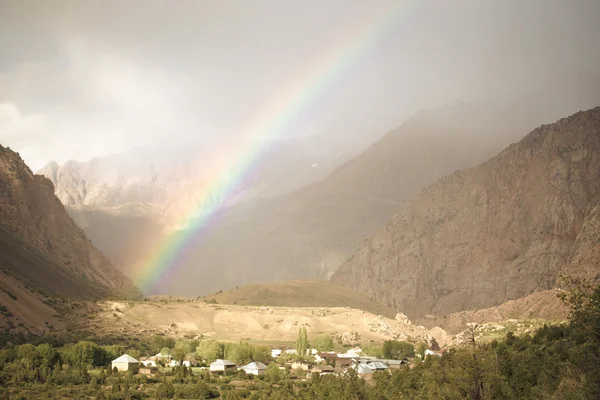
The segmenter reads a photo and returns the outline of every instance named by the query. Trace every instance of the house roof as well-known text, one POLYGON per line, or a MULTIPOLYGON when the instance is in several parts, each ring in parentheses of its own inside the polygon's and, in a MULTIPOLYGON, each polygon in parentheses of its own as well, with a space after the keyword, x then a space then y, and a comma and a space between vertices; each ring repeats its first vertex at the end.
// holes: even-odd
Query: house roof
POLYGON ((352 367, 357 370, 358 375, 359 374, 372 374, 373 372, 373 371, 368 365, 364 364, 358 364, 352 367))
POLYGON ((383 359, 385 360, 378 360, 382 362, 383 362, 389 366, 390 365, 396 365, 407 364, 408 362, 408 360, 407 359, 399 360, 383 359))
POLYGON ((213 366, 217 366, 221 365, 228 366, 235 366, 236 364, 228 360, 218 359, 217 360, 209 365, 213 366))
POLYGON ((313 371, 318 371, 323 372, 334 371, 334 368, 328 365, 320 365, 317 367, 313 368, 313 371))
POLYGON ((260 370, 268 368, 267 367, 266 365, 260 362, 250 362, 250 363, 242 367, 242 369, 246 370, 247 369, 256 369, 260 370))
POLYGON ((390 368, 387 365, 380 361, 373 361, 366 364, 369 368, 377 370, 386 369, 390 368))
POLYGON ((114 363, 138 363, 140 362, 136 359, 132 357, 127 354, 125 354, 112 361, 114 363))

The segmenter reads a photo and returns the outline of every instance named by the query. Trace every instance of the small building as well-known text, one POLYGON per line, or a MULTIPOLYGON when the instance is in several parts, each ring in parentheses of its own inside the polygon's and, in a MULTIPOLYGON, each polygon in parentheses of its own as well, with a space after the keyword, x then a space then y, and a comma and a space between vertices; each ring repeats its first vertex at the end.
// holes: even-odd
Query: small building
POLYGON ((300 369, 306 371, 310 370, 312 368, 312 364, 304 362, 293 362, 291 365, 291 369, 294 370, 300 369))
POLYGON ((187 366, 185 367, 189 367, 191 366, 191 362, 188 360, 184 360, 182 365, 181 363, 180 365, 180 362, 175 360, 171 360, 169 364, 167 365, 170 367, 176 367, 181 365, 187 366))
POLYGON ((264 374, 267 368, 268 367, 264 364, 260 362, 252 362, 240 368, 243 370, 248 374, 255 375, 260 375, 264 374))
POLYGON ((345 368, 358 363, 357 359, 349 358, 340 358, 338 357, 334 359, 335 365, 335 367, 341 368, 345 368))
POLYGON ((209 368, 210 372, 215 373, 223 373, 229 371, 236 371, 237 369, 237 365, 229 360, 217 359, 216 361, 210 364, 209 368))
POLYGON ((330 374, 334 374, 335 371, 334 368, 328 365, 319 365, 311 369, 310 373, 313 374, 325 375, 330 374))
POLYGON ((384 363, 391 369, 399 369, 404 365, 410 364, 407 358, 400 360, 392 360, 390 359, 378 360, 384 363))
POLYGON ((376 371, 384 371, 389 369, 389 367, 384 363, 380 361, 372 361, 366 364, 371 370, 376 371))
POLYGON ((290 355, 297 355, 298 353, 296 349, 287 349, 286 351, 285 349, 285 354, 290 355))
POLYGON ((357 346, 349 350, 345 353, 351 357, 360 357, 362 353, 363 352, 361 348, 357 346))
POLYGON ((429 349, 426 349, 424 353, 425 354, 425 358, 429 355, 439 357, 443 356, 442 355, 442 353, 440 353, 433 351, 429 349))
POLYGON ((351 367, 352 368, 354 368, 360 376, 361 375, 366 375, 373 374, 374 371, 366 364, 356 364, 351 367))
POLYGON ((142 360, 141 363, 146 367, 152 368, 153 367, 157 367, 156 362, 153 360, 147 359, 149 360, 142 360))
POLYGON ((128 371, 131 366, 135 365, 139 365, 140 361, 132 357, 127 354, 124 354, 111 362, 111 368, 113 369, 116 367, 118 371, 128 371))
POLYGON ((337 358, 337 356, 335 352, 316 352, 318 353, 314 354, 314 358, 316 362, 325 362, 328 360, 332 360, 337 358))
POLYGON ((171 358, 170 354, 164 354, 160 352, 153 357, 157 360, 166 360, 171 358))
POLYGON ((145 375, 154 375, 158 373, 158 368, 154 367, 144 367, 139 369, 139 373, 145 375))
POLYGON ((271 352, 271 357, 274 359, 278 357, 282 354, 282 350, 280 349, 272 349, 271 352))

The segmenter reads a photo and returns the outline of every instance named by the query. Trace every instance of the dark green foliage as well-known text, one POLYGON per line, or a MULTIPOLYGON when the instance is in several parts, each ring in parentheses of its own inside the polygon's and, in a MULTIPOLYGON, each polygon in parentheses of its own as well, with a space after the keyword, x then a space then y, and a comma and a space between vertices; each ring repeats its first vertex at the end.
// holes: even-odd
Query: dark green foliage
POLYGON ((322 336, 318 336, 315 340, 315 348, 320 351, 329 351, 334 349, 334 344, 333 339, 331 335, 320 335, 322 336))
POLYGON ((298 337, 296 341, 296 348, 298 355, 298 357, 303 358, 306 356, 306 352, 309 347, 309 344, 307 335, 307 331, 305 327, 303 327, 299 329, 298 337))
POLYGON ((400 360, 406 358, 413 357, 415 353, 414 346, 410 343, 399 341, 393 340, 389 340, 384 342, 383 347, 383 357, 386 359, 400 360))

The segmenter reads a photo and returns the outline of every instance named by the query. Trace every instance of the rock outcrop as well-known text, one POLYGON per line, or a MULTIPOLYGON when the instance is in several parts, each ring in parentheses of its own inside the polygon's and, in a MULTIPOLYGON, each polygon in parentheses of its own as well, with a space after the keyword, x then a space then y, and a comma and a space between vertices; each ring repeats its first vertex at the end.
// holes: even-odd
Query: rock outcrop
MULTIPOLYGON (((88 239, 82 229, 75 224, 60 201, 54 194, 54 186, 50 180, 42 176, 33 174, 17 153, 0 146, 0 228, 3 233, 2 245, 11 247, 11 251, 20 246, 28 248, 22 251, 35 252, 35 259, 44 258, 49 265, 58 266, 61 272, 108 288, 112 291, 124 294, 135 295, 137 291, 130 280, 117 270, 88 239)), ((11 273, 19 275, 25 267, 24 262, 14 262, 14 257, 2 263, 4 267, 11 269, 11 273)), ((9 253, 4 248, 3 253, 9 253)), ((35 279, 34 275, 28 279, 35 279)), ((21 253, 15 252, 16 256, 21 253)))
POLYGON ((464 310, 490 307, 542 290, 554 288, 561 273, 580 274, 596 279, 600 270, 598 205, 600 201, 600 106, 537 128, 519 142, 510 146, 495 157, 477 167, 453 173, 427 188, 402 212, 366 241, 365 245, 334 274, 332 281, 358 290, 414 318, 429 314, 443 315, 464 310))

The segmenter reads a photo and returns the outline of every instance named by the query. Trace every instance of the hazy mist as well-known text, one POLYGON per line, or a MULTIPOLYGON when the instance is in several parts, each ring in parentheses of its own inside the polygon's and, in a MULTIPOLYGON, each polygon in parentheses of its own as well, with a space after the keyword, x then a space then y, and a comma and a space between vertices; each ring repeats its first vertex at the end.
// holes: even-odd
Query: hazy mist
POLYGON ((257 115, 268 114, 268 102, 276 101, 289 88, 301 83, 307 71, 316 73, 332 64, 319 65, 317 61, 339 50, 341 45, 369 38, 369 44, 352 59, 333 68, 333 78, 316 85, 317 93, 310 101, 300 102, 277 135, 338 134, 384 131, 395 126, 420 109, 454 102, 516 96, 579 74, 597 76, 600 70, 600 4, 597 0, 459 1, 205 1, 163 1, 91 2, 50 0, 46 1, 0 1, 0 143, 17 149, 34 170, 51 160, 86 159, 144 145, 179 144, 226 137, 235 140, 237 131, 257 115), (389 26, 377 26, 381 15, 391 17, 389 26))

